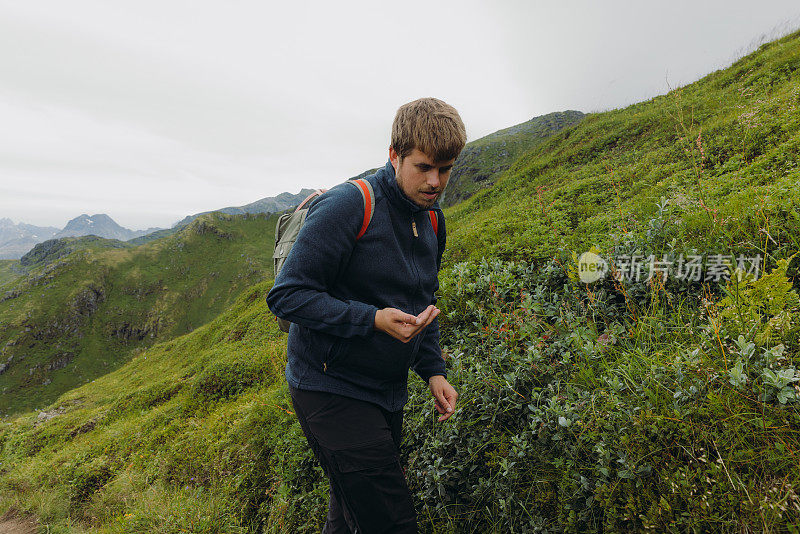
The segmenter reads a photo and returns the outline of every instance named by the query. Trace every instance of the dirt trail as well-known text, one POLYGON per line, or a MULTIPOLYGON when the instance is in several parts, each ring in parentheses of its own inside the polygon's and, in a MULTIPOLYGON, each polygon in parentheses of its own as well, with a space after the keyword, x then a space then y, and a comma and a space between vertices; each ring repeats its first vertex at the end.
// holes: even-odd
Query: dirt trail
POLYGON ((36 534, 38 530, 36 520, 32 518, 27 518, 23 517, 11 510, 0 517, 0 534, 36 534))

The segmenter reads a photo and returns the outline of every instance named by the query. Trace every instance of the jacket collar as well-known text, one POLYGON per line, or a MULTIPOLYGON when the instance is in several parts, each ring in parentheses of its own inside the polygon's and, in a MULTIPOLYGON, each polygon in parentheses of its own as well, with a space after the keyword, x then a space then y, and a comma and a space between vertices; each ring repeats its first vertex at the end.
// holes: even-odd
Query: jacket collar
POLYGON ((410 211, 414 213, 431 209, 435 210, 440 209, 438 202, 435 202, 431 208, 424 208, 417 205, 406 196, 400 188, 396 178, 394 168, 389 160, 384 167, 376 172, 376 176, 377 180, 389 201, 399 209, 410 211))

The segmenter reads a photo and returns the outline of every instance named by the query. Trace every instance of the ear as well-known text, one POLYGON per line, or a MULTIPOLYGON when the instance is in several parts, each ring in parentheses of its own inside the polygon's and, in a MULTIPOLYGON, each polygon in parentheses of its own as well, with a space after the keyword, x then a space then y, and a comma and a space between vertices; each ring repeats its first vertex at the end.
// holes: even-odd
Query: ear
POLYGON ((398 171, 399 161, 399 156, 394 147, 390 146, 389 149, 389 157, 390 161, 396 172, 398 171))

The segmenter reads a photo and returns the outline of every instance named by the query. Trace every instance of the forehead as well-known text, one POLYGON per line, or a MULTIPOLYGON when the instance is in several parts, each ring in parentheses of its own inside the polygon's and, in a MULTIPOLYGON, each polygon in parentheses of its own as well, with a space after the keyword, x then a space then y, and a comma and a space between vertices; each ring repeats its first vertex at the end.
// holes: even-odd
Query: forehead
POLYGON ((414 148, 410 154, 404 158, 409 163, 413 165, 424 164, 435 167, 451 165, 456 159, 435 161, 432 157, 416 148, 414 148))

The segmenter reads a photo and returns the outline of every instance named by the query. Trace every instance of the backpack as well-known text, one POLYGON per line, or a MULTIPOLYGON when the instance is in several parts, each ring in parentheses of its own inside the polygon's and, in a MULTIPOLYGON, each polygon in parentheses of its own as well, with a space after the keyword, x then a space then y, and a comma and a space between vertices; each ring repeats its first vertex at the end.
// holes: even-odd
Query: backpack
MULTIPOLYGON (((285 213, 280 216, 276 225, 274 250, 273 254, 274 276, 277 277, 296 240, 301 228, 305 221, 308 211, 310 201, 327 191, 323 189, 313 192, 301 202, 293 212, 285 213)), ((364 214, 362 226, 355 239, 360 239, 366 231, 374 213, 374 193, 371 183, 363 179, 352 179, 347 181, 358 189, 362 196, 364 207, 364 214)), ((434 232, 438 236, 438 218, 434 210, 429 210, 429 216, 434 232)), ((276 316, 281 331, 289 333, 290 322, 276 316)), ((416 236, 416 224, 413 229, 416 236)))

